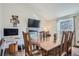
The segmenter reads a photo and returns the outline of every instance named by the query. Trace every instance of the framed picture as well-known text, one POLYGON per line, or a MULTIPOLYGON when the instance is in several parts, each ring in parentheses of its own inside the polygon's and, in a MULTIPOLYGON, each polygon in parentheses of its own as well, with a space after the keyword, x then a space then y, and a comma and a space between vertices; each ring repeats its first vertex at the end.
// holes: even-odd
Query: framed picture
POLYGON ((59 20, 58 23, 57 29, 60 29, 58 31, 62 32, 63 31, 74 31, 74 23, 73 18, 71 18, 67 19, 59 20))

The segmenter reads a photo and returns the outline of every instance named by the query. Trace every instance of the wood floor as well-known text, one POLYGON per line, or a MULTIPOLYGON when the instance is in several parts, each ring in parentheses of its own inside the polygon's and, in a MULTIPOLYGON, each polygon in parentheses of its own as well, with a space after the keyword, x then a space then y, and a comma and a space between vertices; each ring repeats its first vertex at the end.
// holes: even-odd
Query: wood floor
POLYGON ((14 55, 12 54, 5 53, 5 56, 25 56, 25 50, 21 50, 23 51, 19 51, 15 54, 14 55))
POLYGON ((79 48, 73 47, 72 48, 72 56, 79 56, 79 48))
MULTIPOLYGON (((19 51, 14 55, 8 54, 8 53, 4 55, 7 56, 25 56, 25 50, 21 50, 23 51, 19 51)), ((73 47, 72 48, 72 56, 79 56, 79 48, 73 47)))

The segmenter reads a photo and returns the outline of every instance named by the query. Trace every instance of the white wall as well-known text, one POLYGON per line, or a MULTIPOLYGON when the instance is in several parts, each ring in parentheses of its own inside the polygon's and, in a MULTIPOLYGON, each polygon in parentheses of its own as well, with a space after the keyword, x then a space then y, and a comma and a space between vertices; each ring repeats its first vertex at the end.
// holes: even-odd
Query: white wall
POLYGON ((79 45, 79 16, 76 16, 75 19, 75 28, 76 36, 75 43, 78 47, 79 45))
POLYGON ((27 24, 26 20, 29 19, 27 18, 31 16, 32 12, 30 8, 26 6, 18 4, 4 4, 4 10, 3 8, 4 12, 4 17, 3 17, 5 22, 4 23, 4 28, 9 27, 13 27, 12 23, 10 23, 11 16, 14 15, 15 15, 19 16, 20 24, 18 24, 18 27, 21 31, 26 29, 27 25, 27 24))
POLYGON ((1 40, 2 32, 2 4, 0 4, 0 38, 1 40))
POLYGON ((38 13, 36 13, 40 11, 38 10, 34 10, 34 9, 29 6, 31 5, 25 4, 3 4, 3 28, 9 28, 7 27, 12 28, 13 26, 11 22, 10 24, 11 15, 18 15, 19 16, 20 24, 18 24, 18 27, 21 33, 21 31, 26 31, 27 25, 27 21, 29 17, 32 18, 36 18, 40 20, 41 20, 41 25, 40 26, 42 30, 45 28, 47 28, 52 34, 52 36, 54 32, 55 34, 55 26, 56 28, 55 24, 56 26, 55 21, 51 20, 47 20, 41 17, 42 16, 38 13))
POLYGON ((27 26, 27 22, 28 18, 33 16, 34 13, 31 8, 30 9, 27 3, 27 5, 21 4, 3 4, 3 12, 4 10, 3 14, 4 16, 3 17, 3 21, 4 25, 2 26, 5 28, 13 28, 13 24, 11 23, 10 22, 11 17, 12 15, 16 15, 19 16, 20 24, 19 23, 17 28, 19 28, 19 35, 22 31, 26 31, 27 26))

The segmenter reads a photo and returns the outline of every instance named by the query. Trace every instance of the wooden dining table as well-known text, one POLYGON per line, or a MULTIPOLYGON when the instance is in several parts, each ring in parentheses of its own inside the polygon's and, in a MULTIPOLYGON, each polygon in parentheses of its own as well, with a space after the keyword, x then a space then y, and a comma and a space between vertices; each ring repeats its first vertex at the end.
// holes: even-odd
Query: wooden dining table
POLYGON ((39 47, 45 51, 46 51, 46 54, 51 50, 61 45, 61 43, 59 42, 55 42, 51 39, 49 40, 44 41, 36 40, 31 40, 32 44, 33 44, 39 47))

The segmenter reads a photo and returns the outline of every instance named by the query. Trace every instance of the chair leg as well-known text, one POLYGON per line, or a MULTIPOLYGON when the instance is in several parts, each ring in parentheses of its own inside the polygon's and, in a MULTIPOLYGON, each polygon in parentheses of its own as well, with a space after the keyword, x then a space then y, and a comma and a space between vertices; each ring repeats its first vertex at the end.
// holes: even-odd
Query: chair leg
POLYGON ((67 56, 71 56, 72 51, 70 49, 67 54, 67 56))
POLYGON ((69 51, 68 55, 71 56, 71 51, 69 51))
POLYGON ((46 52, 42 49, 41 50, 42 56, 46 56, 46 52))
POLYGON ((21 46, 21 51, 23 51, 22 44, 21 46))
POLYGON ((5 52, 5 49, 1 49, 1 56, 4 56, 5 52))

